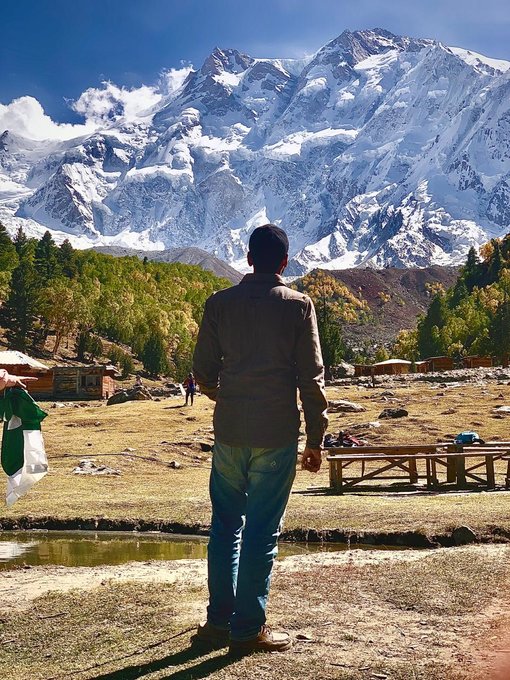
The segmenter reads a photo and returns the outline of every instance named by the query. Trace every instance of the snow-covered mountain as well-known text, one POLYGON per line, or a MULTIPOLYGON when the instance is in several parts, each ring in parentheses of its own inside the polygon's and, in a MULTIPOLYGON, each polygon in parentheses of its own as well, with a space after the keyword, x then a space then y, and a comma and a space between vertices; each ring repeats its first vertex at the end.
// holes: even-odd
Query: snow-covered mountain
POLYGON ((318 266, 335 269, 364 265, 420 266, 461 263, 469 247, 507 232, 510 226, 510 63, 429 40, 400 37, 380 29, 355 32, 346 31, 306 60, 256 59, 232 49, 214 49, 199 70, 191 70, 180 87, 157 98, 139 116, 106 115, 94 131, 72 139, 40 141, 0 128, 0 218, 10 229, 22 224, 30 234, 53 229, 58 239, 71 234, 77 246, 112 245, 151 249, 199 246, 242 270, 249 236, 254 227, 269 221, 282 225, 290 235, 292 258, 288 274, 299 274, 318 266))

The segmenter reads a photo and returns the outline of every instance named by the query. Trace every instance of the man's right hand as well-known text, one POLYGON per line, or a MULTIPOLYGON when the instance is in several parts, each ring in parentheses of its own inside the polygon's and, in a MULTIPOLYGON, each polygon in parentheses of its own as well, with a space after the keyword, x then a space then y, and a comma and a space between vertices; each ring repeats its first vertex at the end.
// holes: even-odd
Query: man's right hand
POLYGON ((319 471, 322 461, 321 448, 317 449, 306 447, 303 453, 302 458, 302 469, 315 473, 319 471))

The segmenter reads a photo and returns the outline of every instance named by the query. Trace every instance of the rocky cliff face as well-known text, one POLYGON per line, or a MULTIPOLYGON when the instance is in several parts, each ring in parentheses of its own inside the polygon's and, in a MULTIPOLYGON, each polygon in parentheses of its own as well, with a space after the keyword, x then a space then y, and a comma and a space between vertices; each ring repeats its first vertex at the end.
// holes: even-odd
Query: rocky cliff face
POLYGON ((510 230, 510 64, 432 41, 396 36, 384 30, 345 32, 305 61, 252 58, 235 50, 214 50, 199 70, 191 71, 181 87, 138 121, 117 119, 91 135, 64 142, 35 142, 5 131, 0 137, 0 218, 11 228, 23 223, 29 232, 43 228, 74 236, 78 245, 112 244, 146 249, 198 246, 243 269, 250 230, 267 221, 279 223, 288 231, 292 250, 288 274, 301 274, 317 266, 336 269, 362 265, 403 267, 461 263, 469 247, 510 230))

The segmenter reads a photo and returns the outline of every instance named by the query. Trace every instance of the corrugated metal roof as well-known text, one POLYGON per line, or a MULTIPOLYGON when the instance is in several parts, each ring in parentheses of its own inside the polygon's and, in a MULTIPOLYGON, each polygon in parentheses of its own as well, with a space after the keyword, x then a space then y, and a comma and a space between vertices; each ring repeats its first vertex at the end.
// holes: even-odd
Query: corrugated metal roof
POLYGON ((391 359, 383 361, 373 364, 375 366, 381 366, 385 365, 398 364, 411 365, 412 363, 411 361, 399 359, 391 359))
POLYGON ((11 350, 6 351, 0 351, 0 367, 20 365, 43 370, 49 370, 49 367, 19 351, 11 350))

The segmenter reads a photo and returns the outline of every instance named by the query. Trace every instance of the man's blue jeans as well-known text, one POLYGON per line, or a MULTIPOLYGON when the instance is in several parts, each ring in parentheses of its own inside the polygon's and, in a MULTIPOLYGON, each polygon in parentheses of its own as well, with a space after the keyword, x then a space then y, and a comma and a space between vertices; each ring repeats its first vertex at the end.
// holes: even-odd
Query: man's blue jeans
POLYGON ((214 448, 210 485, 210 493, 212 504, 212 519, 208 553, 208 577, 209 591, 208 622, 224 629, 230 626, 232 639, 245 640, 256 636, 266 619, 265 612, 273 563, 278 551, 277 542, 283 517, 296 471, 297 442, 283 448, 269 449, 242 447, 232 447, 216 442, 214 448))

